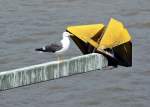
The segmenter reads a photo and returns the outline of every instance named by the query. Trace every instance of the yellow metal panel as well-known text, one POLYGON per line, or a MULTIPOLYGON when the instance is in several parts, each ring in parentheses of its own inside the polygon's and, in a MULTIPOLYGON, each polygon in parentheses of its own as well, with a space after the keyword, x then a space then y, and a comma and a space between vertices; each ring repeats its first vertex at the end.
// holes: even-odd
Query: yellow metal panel
POLYGON ((131 40, 131 38, 128 32, 124 27, 122 23, 112 18, 111 19, 107 27, 103 36, 101 40, 98 48, 102 49, 111 48, 112 48, 119 45, 127 42, 131 40))
POLYGON ((103 29, 104 25, 102 24, 93 24, 89 25, 83 25, 75 26, 71 26, 67 28, 67 31, 71 32, 72 34, 80 39, 86 43, 89 41, 96 46, 95 43, 96 45, 95 41, 92 41, 91 38, 96 35, 99 31, 103 29))
POLYGON ((97 48, 99 46, 98 43, 91 39, 89 39, 88 42, 90 44, 94 47, 97 48))

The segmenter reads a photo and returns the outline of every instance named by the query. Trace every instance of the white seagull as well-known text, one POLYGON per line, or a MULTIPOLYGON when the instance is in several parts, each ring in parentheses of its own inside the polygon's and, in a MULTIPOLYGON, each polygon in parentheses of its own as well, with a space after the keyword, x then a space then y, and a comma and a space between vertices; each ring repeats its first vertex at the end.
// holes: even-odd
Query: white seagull
POLYGON ((61 44, 52 43, 52 44, 44 46, 45 47, 35 49, 36 51, 47 52, 56 53, 54 54, 58 55, 58 60, 62 59, 61 58, 61 55, 69 49, 70 43, 69 36, 70 36, 72 35, 68 32, 63 32, 63 36, 62 34, 63 38, 60 42, 61 44))

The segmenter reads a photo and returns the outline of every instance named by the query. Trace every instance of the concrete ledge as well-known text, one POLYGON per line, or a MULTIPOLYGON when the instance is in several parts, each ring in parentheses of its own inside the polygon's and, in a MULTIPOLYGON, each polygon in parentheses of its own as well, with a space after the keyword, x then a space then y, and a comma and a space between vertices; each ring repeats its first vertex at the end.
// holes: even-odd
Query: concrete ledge
POLYGON ((79 73, 81 73, 95 70, 100 69, 107 66, 108 63, 106 58, 103 55, 94 53, 92 54, 91 54, 80 56, 75 57, 70 59, 64 60, 60 62, 58 61, 54 61, 46 63, 35 65, 23 68, 12 70, 8 71, 0 72, 0 90, 10 89, 13 88, 17 87, 31 84, 48 80, 54 79, 71 75, 79 73))

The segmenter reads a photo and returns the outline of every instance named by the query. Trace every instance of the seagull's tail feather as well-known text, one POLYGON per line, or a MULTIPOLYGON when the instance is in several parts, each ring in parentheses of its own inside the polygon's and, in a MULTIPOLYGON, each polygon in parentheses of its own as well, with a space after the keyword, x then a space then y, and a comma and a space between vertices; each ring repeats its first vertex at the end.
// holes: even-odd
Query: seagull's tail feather
POLYGON ((36 48, 35 51, 44 51, 43 48, 36 48))
POLYGON ((35 51, 48 52, 52 52, 52 53, 56 52, 52 49, 51 45, 46 45, 48 46, 45 46, 41 48, 36 48, 35 51))
POLYGON ((36 48, 35 51, 46 52, 50 52, 49 49, 48 51, 46 47, 41 47, 43 48, 36 48))

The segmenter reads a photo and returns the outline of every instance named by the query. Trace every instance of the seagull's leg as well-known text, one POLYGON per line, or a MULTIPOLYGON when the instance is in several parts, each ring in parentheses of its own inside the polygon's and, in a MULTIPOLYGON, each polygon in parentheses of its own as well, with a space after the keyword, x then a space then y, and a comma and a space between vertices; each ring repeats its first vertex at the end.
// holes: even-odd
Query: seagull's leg
POLYGON ((57 59, 60 63, 61 58, 60 54, 59 56, 58 54, 58 59, 57 59))
POLYGON ((63 55, 61 54, 59 58, 59 61, 62 62, 63 62, 63 55))
POLYGON ((57 58, 58 62, 62 62, 62 56, 60 55, 58 55, 58 60, 57 58))
POLYGON ((63 55, 59 54, 61 55, 58 55, 58 59, 56 59, 60 62, 63 62, 63 55))
POLYGON ((63 55, 60 55, 60 62, 63 62, 63 55))

